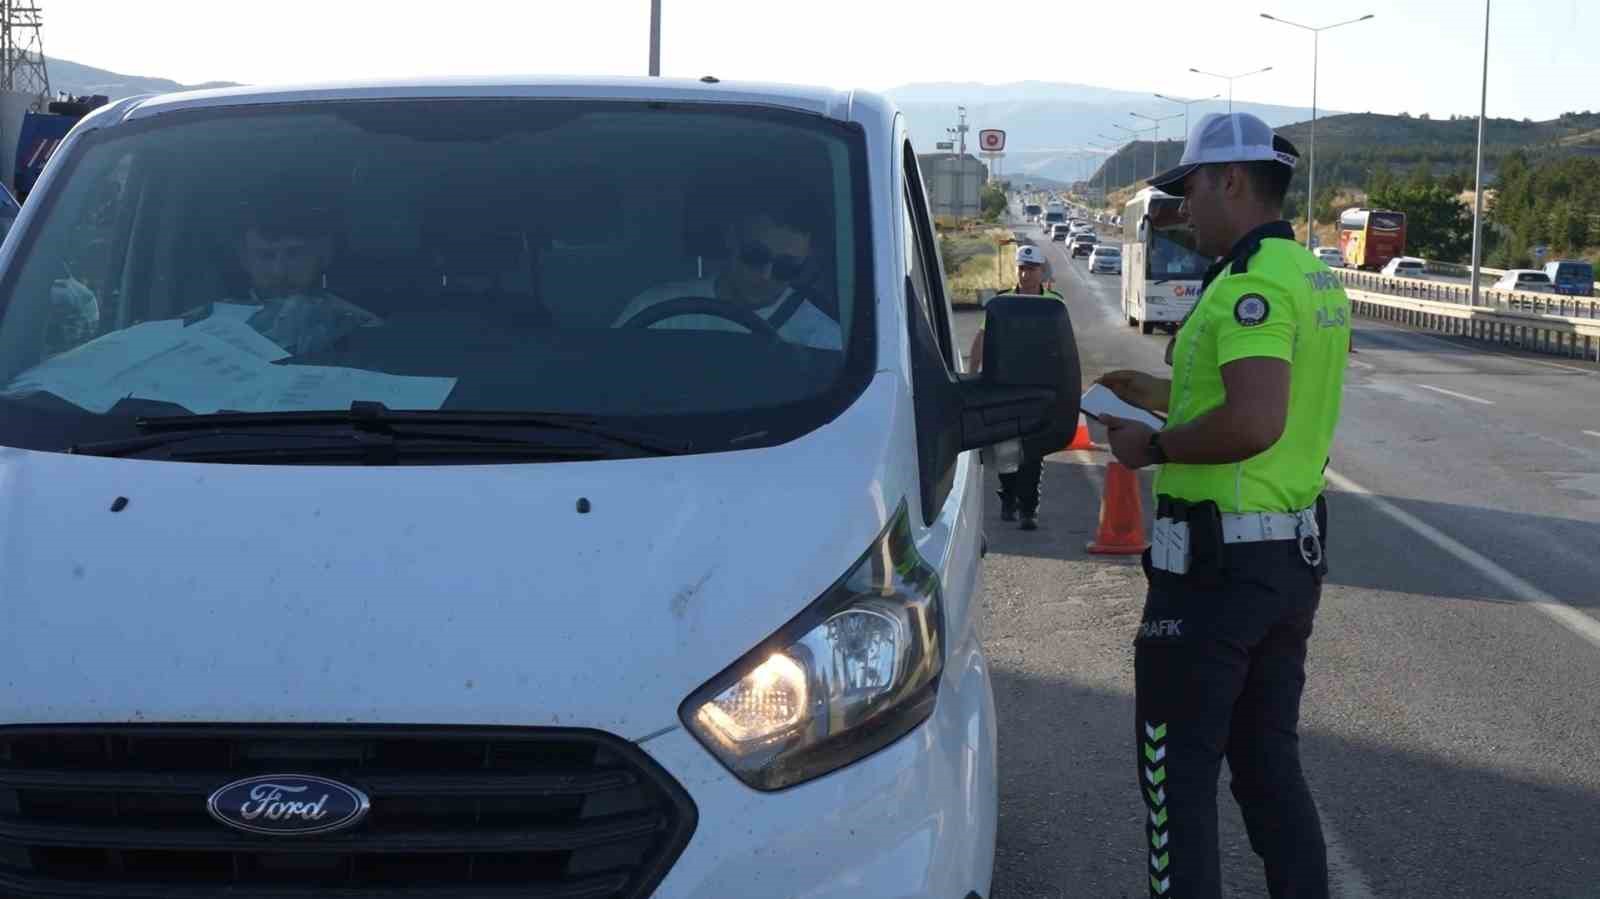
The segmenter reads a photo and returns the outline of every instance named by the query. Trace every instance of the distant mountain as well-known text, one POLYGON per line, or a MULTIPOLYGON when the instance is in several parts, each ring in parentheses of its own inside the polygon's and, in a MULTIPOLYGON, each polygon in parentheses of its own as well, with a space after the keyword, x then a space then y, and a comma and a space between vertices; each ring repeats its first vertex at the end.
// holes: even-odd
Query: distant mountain
POLYGON ((145 93, 162 93, 183 90, 235 86, 234 82, 209 82, 202 84, 186 85, 168 79, 121 74, 61 59, 47 57, 46 62, 52 92, 64 91, 76 95, 104 94, 114 100, 145 93))
MULTIPOLYGON (((975 151, 976 129, 997 127, 1008 132, 1003 172, 1009 177, 1043 176, 1063 181, 1081 180, 1107 156, 1089 148, 1088 144, 1108 144, 1099 134, 1130 137, 1113 128, 1113 123, 1135 128, 1148 128, 1148 123, 1130 116, 1131 111, 1151 115, 1180 115, 1162 123, 1162 137, 1177 141, 1183 133, 1182 107, 1149 94, 1079 84, 1030 81, 1007 84, 929 83, 905 85, 886 92, 906 114, 919 152, 932 151, 936 142, 949 139, 945 129, 956 126, 958 105, 966 107, 969 127, 968 150, 975 151)), ((1310 109, 1239 102, 1234 103, 1234 110, 1253 113, 1275 127, 1310 118, 1310 109)), ((1226 101, 1212 101, 1189 106, 1190 122, 1206 112, 1226 111, 1226 101)), ((1149 144, 1145 144, 1145 159, 1148 166, 1149 144)))

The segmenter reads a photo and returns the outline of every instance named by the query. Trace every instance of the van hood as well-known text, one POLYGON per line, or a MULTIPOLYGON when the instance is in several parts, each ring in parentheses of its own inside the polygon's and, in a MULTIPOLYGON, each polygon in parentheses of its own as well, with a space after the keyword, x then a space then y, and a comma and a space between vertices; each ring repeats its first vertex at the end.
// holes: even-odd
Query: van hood
POLYGON ((591 726, 636 739, 673 727, 683 698, 802 610, 857 560, 897 509, 907 485, 880 480, 906 416, 894 376, 881 373, 848 412, 807 437, 776 448, 707 455, 593 462, 459 467, 291 467, 183 464, 0 449, 0 723, 234 722, 249 723, 333 722, 591 726))

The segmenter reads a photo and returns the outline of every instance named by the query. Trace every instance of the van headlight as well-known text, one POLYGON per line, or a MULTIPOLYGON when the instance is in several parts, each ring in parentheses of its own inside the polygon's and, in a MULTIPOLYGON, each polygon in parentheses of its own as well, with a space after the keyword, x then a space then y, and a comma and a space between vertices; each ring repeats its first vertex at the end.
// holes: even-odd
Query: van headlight
POLYGON ((691 695, 680 708, 680 718, 701 743, 746 784, 759 790, 777 790, 816 778, 874 753, 912 730, 931 714, 943 663, 941 590, 937 574, 916 552, 904 504, 892 522, 848 573, 809 607, 771 637, 691 695))

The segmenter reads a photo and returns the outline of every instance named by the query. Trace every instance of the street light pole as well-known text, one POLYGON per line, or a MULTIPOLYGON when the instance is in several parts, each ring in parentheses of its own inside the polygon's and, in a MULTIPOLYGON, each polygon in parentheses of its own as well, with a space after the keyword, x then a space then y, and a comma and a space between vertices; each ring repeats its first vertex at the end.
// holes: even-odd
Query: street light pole
POLYGON ((1266 13, 1260 13, 1262 18, 1311 32, 1314 39, 1313 97, 1310 146, 1310 167, 1308 178, 1307 222, 1308 226, 1307 247, 1311 247, 1314 241, 1315 153, 1318 94, 1318 74, 1319 40, 1321 32, 1372 19, 1376 15, 1368 14, 1358 18, 1320 27, 1313 27, 1281 19, 1266 13))
POLYGON ((662 0, 651 0, 649 63, 649 76, 658 78, 660 74, 660 40, 661 6, 662 0))
POLYGON ((1484 186, 1483 182, 1484 162, 1483 149, 1485 137, 1487 100, 1487 75, 1489 44, 1490 0, 1485 0, 1484 58, 1482 74, 1482 89, 1478 127, 1471 269, 1471 304, 1474 308, 1479 304, 1480 290, 1481 239, 1484 186))
POLYGON ((1150 121, 1154 130, 1152 141, 1153 146, 1152 161, 1152 179, 1156 177, 1158 173, 1159 134, 1160 122, 1179 117, 1180 114, 1176 113, 1166 116, 1156 117, 1130 112, 1130 116, 1150 121))
POLYGON ((1118 181, 1122 180, 1121 175, 1121 169, 1120 150, 1125 144, 1126 138, 1109 136, 1102 133, 1096 133, 1098 138, 1104 140, 1111 141, 1116 149, 1114 154, 1117 158, 1118 164, 1118 181))
POLYGON ((1273 67, 1269 66, 1258 70, 1234 75, 1219 74, 1200 70, 1196 68, 1190 68, 1190 72, 1224 80, 1228 83, 1228 93, 1229 113, 1233 113, 1233 81, 1243 78, 1271 71, 1273 67))
POLYGON ((1196 103, 1206 102, 1221 98, 1221 93, 1215 94, 1210 97, 1190 100, 1184 100, 1158 93, 1152 95, 1159 99, 1179 104, 1184 107, 1184 135, 1186 139, 1189 133, 1188 111, 1190 106, 1196 103))
MULTIPOLYGON (((1149 132, 1153 134, 1159 130, 1159 124, 1149 129, 1132 129, 1113 122, 1112 126, 1128 132, 1134 136, 1134 147, 1135 145, 1134 158, 1135 180, 1137 180, 1137 174, 1136 147, 1139 136, 1144 133, 1149 132)), ((1156 177, 1154 153, 1153 152, 1152 171, 1152 178, 1156 177)))
POLYGON ((1091 143, 1087 145, 1096 151, 1108 154, 1102 162, 1100 169, 1102 190, 1101 195, 1101 203, 1109 207, 1107 179, 1107 171, 1109 167, 1109 162, 1117 149, 1115 145, 1107 146, 1091 143))

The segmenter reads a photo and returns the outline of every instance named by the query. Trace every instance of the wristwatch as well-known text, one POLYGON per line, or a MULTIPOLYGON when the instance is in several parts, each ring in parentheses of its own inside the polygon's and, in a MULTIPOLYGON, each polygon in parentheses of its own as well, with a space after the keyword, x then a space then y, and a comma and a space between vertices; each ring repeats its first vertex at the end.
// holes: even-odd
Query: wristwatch
POLYGON ((1160 443, 1160 439, 1161 432, 1156 431, 1151 433, 1147 446, 1147 450, 1152 460, 1152 464, 1160 465, 1168 462, 1168 457, 1160 443))

